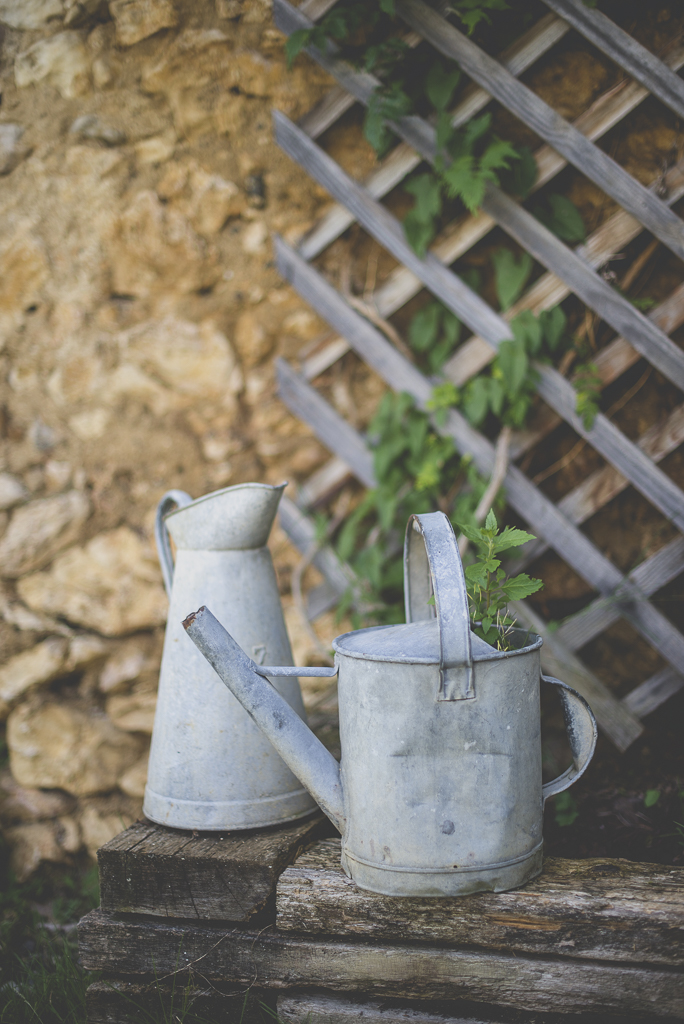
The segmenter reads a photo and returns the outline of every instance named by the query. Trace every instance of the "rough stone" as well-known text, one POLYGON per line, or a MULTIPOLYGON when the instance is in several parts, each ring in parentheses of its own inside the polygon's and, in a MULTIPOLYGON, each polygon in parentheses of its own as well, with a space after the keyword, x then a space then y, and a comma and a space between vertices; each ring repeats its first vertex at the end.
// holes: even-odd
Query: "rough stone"
POLYGON ((62 863, 68 859, 68 855, 78 852, 82 845, 81 835, 78 824, 72 816, 64 816, 51 821, 44 821, 19 825, 5 830, 4 837, 11 849, 10 866, 20 883, 27 880, 43 862, 51 862, 62 863))
POLYGON ((20 124, 7 124, 0 124, 0 176, 9 174, 27 156, 30 151, 29 147, 21 143, 25 130, 20 124))
POLYGON ((83 810, 79 817, 79 822, 84 844, 91 857, 95 859, 99 848, 104 845, 134 822, 135 818, 128 810, 116 808, 111 810, 90 802, 83 810))
POLYGON ((262 221, 256 221, 252 222, 242 235, 242 247, 244 252, 251 255, 256 255, 264 252, 268 236, 268 230, 266 224, 262 221))
POLYGON ((66 493, 32 501, 16 510, 8 528, 0 543, 0 571, 4 577, 14 578, 41 568, 47 564, 55 554, 67 547, 80 535, 81 529, 90 512, 90 502, 84 493, 73 490, 66 493))
POLYGON ((99 689, 104 693, 114 693, 124 685, 137 679, 147 664, 147 645, 138 639, 131 639, 123 643, 108 659, 103 668, 99 678, 99 689))
POLYGON ((33 611, 61 615, 69 621, 108 636, 117 636, 162 624, 166 618, 168 602, 160 581, 161 577, 157 561, 150 547, 130 527, 121 527, 96 536, 83 547, 71 548, 57 557, 49 570, 23 577, 17 585, 20 596, 33 611))
POLYGON ((8 473, 0 473, 0 509, 4 510, 9 509, 25 500, 28 496, 28 492, 20 480, 16 477, 8 473))
POLYGON ((15 64, 15 79, 17 87, 22 88, 45 79, 55 86, 65 99, 73 99, 87 92, 89 85, 89 63, 87 51, 79 33, 72 30, 67 30, 51 37, 37 42, 16 57, 15 64))
POLYGON ((147 779, 149 756, 149 750, 119 778, 119 787, 123 792, 132 797, 143 798, 147 779))
POLYGON ((169 316, 161 320, 144 323, 130 332, 122 342, 128 360, 179 394, 222 403, 239 393, 243 385, 242 375, 230 342, 210 319, 197 324, 169 316))
POLYGON ((51 19, 62 17, 64 10, 61 0, 0 0, 0 22, 16 29, 25 30, 32 30, 44 28, 51 19))
POLYGON ((109 9, 116 26, 117 40, 121 45, 130 46, 148 37, 165 28, 175 27, 178 23, 178 14, 171 0, 110 0, 109 9))
POLYGON ((63 789, 77 797, 110 791, 115 788, 118 778, 141 756, 142 744, 139 738, 116 728, 102 711, 75 700, 49 700, 42 703, 31 701, 19 705, 8 717, 7 738, 10 755, 10 769, 21 786, 63 789))
POLYGON ((82 634, 74 637, 70 640, 68 654, 64 664, 64 671, 68 673, 90 667, 104 658, 108 652, 110 645, 99 637, 92 634, 82 634))
POLYGON ((268 336, 256 313, 248 309, 239 316, 236 325, 234 338, 236 347, 242 363, 246 368, 250 368, 259 363, 271 352, 275 340, 268 336))
POLYGON ((111 719, 118 728, 128 732, 145 733, 151 735, 153 727, 157 698, 156 691, 148 688, 136 688, 129 694, 115 694, 109 697, 106 702, 106 710, 111 719))
POLYGON ((0 821, 5 823, 28 822, 48 819, 68 814, 74 809, 75 802, 74 798, 58 790, 46 790, 22 787, 16 781, 7 769, 0 774, 0 821))
MULTIPOLYGON (((43 241, 35 236, 28 220, 22 220, 14 231, 6 230, 0 243, 0 350, 11 333, 23 320, 25 310, 40 298, 42 288, 49 276, 50 271, 43 241)), ((14 387, 13 379, 17 378, 12 374, 10 381, 14 387)))
POLYGON ((190 161, 184 165, 173 164, 157 187, 157 194, 164 199, 174 199, 177 207, 188 219, 195 231, 207 238, 217 234, 230 217, 239 216, 246 208, 246 196, 233 182, 223 178, 217 174, 210 174, 195 161, 190 161))
POLYGON ((65 638, 51 637, 34 647, 22 652, 7 660, 0 668, 0 719, 6 717, 10 706, 35 686, 49 681, 55 678, 64 666, 67 644, 65 638))
POLYGON ((122 145, 127 139, 123 132, 104 121, 95 114, 85 114, 75 119, 69 130, 71 134, 87 139, 101 141, 111 146, 122 145))
POLYGON ((173 130, 142 140, 135 145, 136 156, 138 163, 144 166, 165 163, 173 154, 177 140, 176 134, 173 130))

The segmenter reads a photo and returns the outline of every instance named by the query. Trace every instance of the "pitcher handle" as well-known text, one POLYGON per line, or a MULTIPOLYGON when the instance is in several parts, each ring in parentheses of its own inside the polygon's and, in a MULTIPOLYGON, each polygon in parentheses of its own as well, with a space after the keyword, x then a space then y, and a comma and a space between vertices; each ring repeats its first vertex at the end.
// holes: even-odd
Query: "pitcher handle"
POLYGON ((440 682, 437 700, 442 702, 475 698, 472 664, 470 622, 464 572, 453 528, 447 516, 441 512, 411 515, 407 525, 404 549, 404 586, 406 617, 407 623, 433 618, 432 610, 428 602, 432 588, 440 640, 440 682))
POLYGON ((559 688, 559 694, 562 703, 565 725, 573 756, 573 764, 563 773, 555 779, 542 786, 542 795, 544 804, 548 798, 569 788, 585 771, 593 755, 597 740, 597 725, 595 717, 586 699, 571 687, 554 677, 542 675, 542 680, 559 688))
POLYGON ((166 492, 160 500, 157 509, 155 523, 155 539, 166 592, 170 599, 174 572, 174 565, 169 536, 164 517, 172 510, 185 506, 193 501, 192 497, 182 490, 174 489, 166 492))

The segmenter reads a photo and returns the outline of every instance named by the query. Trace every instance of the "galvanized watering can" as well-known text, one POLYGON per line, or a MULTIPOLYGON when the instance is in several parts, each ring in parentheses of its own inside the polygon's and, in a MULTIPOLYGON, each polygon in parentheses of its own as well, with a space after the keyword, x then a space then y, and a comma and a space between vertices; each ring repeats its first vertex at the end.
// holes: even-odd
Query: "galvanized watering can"
MULTIPOLYGON (((284 487, 250 483, 224 489, 193 501, 184 491, 170 490, 159 502, 156 528, 157 544, 170 606, 162 662, 143 813, 154 822, 183 829, 228 830, 263 827, 295 819, 309 813, 316 804, 267 739, 185 635, 180 621, 189 601, 209 600, 242 648, 257 662, 269 661, 292 666, 292 656, 284 622, 272 560, 266 544, 284 487), (172 557, 169 534, 176 545, 175 565, 172 557)), ((297 677, 278 679, 279 698, 293 715, 305 717, 297 677)))
POLYGON ((540 675, 540 637, 517 630, 519 649, 501 653, 471 633, 463 569, 451 523, 442 512, 410 517, 404 551, 406 625, 369 628, 345 634, 335 639, 336 669, 304 671, 339 675, 338 684, 342 758, 340 766, 264 677, 303 670, 256 667, 206 607, 188 617, 183 624, 192 639, 342 834, 342 867, 361 888, 394 896, 442 896, 516 888, 540 872, 542 863, 542 816, 544 799, 569 787, 584 771, 595 749, 597 723, 586 701, 566 684, 540 675), (555 781, 542 786, 539 677, 558 688, 573 756, 573 765, 555 781))

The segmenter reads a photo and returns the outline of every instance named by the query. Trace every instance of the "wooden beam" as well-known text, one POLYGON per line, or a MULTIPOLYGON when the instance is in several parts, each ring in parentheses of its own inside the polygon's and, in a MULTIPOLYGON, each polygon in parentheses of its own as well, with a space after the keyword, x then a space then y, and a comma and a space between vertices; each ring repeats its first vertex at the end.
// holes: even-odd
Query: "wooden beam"
POLYGON ((504 68, 421 0, 397 0, 396 11, 413 29, 421 34, 443 55, 458 62, 470 77, 513 113, 608 195, 639 220, 676 255, 684 260, 684 223, 660 201, 654 193, 650 192, 604 152, 587 140, 585 136, 561 117, 536 94, 516 79, 504 68))
POLYGON ((323 816, 318 814, 304 822, 266 831, 217 833, 210 835, 167 828, 147 822, 137 822, 99 849, 98 858, 102 908, 110 913, 136 913, 168 918, 189 918, 246 921, 264 907, 275 891, 276 881, 284 867, 325 828, 323 816))
POLYGON ((684 81, 670 71, 654 54, 616 24, 598 9, 589 7, 580 0, 543 0, 547 5, 600 50, 652 93, 680 117, 684 119, 684 81))
POLYGON ((476 1018, 470 1016, 454 1018, 427 1005, 421 1010, 414 1005, 401 1007, 397 1004, 364 999, 362 1003, 318 992, 304 992, 295 994, 279 995, 277 1003, 277 1018, 283 1024, 357 1024, 497 1024, 492 1017, 485 1018, 480 1015, 476 1018))
POLYGON ((307 985, 338 991, 423 999, 464 999, 535 1011, 650 1014, 653 1019, 679 1014, 684 996, 684 974, 622 964, 531 958, 527 956, 421 946, 335 941, 180 922, 151 921, 138 917, 116 918, 94 909, 79 924, 79 961, 88 970, 107 969, 121 974, 156 974, 161 980, 196 966, 203 978, 283 990, 307 985))
POLYGON ((478 893, 465 898, 394 898, 362 890, 344 874, 340 862, 340 838, 318 841, 283 872, 277 885, 276 922, 279 932, 294 932, 311 936, 342 936, 369 942, 431 943, 442 947, 468 947, 613 962, 684 966, 684 948, 678 936, 684 926, 684 868, 600 858, 581 860, 546 858, 542 874, 521 888, 507 893, 478 893))

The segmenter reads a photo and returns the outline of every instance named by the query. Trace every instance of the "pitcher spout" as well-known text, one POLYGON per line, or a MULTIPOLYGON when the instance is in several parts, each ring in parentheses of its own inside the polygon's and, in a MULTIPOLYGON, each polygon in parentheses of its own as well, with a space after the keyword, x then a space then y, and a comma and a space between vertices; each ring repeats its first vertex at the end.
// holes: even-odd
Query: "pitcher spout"
POLYGON ((259 483, 244 483, 213 492, 193 501, 187 496, 188 501, 181 503, 174 501, 177 507, 172 511, 165 510, 163 517, 164 523, 177 547, 194 550, 245 550, 261 548, 266 544, 286 483, 275 486, 259 483))
MULTIPOLYGON (((341 834, 344 830, 345 822, 343 795, 339 764, 298 715, 278 693, 268 680, 257 671, 254 663, 243 651, 208 608, 203 606, 182 621, 187 634, 261 730, 266 735, 277 752, 310 793, 341 834)), ((290 673, 297 675, 297 668, 289 668, 290 673)))

